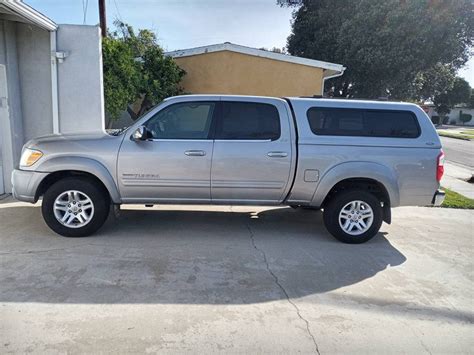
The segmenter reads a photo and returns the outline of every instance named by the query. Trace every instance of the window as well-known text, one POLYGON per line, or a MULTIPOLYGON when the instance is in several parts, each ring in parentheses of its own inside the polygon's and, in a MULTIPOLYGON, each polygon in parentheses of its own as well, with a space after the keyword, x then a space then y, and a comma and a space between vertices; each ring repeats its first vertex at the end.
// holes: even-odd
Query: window
POLYGON ((280 136, 280 120, 277 108, 275 106, 268 104, 245 102, 222 102, 222 111, 221 118, 218 122, 216 129, 216 139, 257 140, 268 140, 266 139, 277 140, 280 136))
POLYGON ((365 109, 319 108, 314 107, 307 110, 307 116, 310 127, 313 133, 317 135, 358 136, 381 137, 404 138, 415 138, 421 135, 416 116, 412 112, 406 111, 375 110, 365 109))
POLYGON ((160 111, 154 116, 148 120, 145 126, 151 133, 152 138, 157 139, 208 139, 215 103, 205 102, 187 102, 185 103, 180 103, 169 106, 160 111))

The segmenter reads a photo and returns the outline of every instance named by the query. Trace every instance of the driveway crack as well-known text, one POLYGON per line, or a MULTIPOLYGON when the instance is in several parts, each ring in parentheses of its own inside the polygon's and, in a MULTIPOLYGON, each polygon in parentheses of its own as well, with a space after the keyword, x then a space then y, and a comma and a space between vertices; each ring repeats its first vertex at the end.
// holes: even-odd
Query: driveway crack
POLYGON ((278 288, 282 291, 286 298, 288 302, 295 310, 298 317, 304 322, 306 330, 313 343, 315 348, 315 352, 320 355, 321 354, 315 337, 310 330, 309 321, 303 317, 299 308, 292 300, 286 290, 280 282, 278 278, 274 272, 270 268, 266 254, 263 249, 259 248, 256 244, 255 240, 255 236, 252 230, 247 223, 247 228, 249 232, 250 237, 253 248, 261 254, 267 270, 274 280, 274 281, 278 288))

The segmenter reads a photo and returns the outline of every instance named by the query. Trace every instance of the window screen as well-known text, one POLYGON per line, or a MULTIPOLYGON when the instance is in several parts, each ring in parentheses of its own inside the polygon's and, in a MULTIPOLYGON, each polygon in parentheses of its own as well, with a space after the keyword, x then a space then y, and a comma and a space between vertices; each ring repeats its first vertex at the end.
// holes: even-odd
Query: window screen
POLYGON ((147 129, 151 132, 152 138, 159 139, 207 139, 208 137, 215 105, 215 103, 205 102, 187 102, 172 105, 167 107, 160 111, 146 123, 147 129))
POLYGON ((354 136, 384 137, 403 138, 415 138, 419 136, 420 131, 416 117, 412 112, 406 111, 374 110, 328 108, 312 107, 307 112, 307 116, 311 130, 314 134, 319 135, 354 136))
POLYGON ((216 139, 233 139, 252 140, 268 139, 275 140, 280 137, 280 120, 277 108, 275 106, 268 104, 244 102, 222 102, 222 111, 221 118, 218 122, 216 129, 216 139))

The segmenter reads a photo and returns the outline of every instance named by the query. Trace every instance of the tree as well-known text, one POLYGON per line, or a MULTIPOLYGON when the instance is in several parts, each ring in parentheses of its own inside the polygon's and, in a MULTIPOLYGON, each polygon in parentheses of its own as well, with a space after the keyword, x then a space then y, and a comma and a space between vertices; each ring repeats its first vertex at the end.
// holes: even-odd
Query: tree
POLYGON ((463 125, 468 122, 472 119, 472 115, 470 114, 466 114, 462 112, 462 109, 459 114, 459 118, 463 125))
POLYGON ((105 110, 112 119, 117 119, 123 111, 128 110, 133 120, 167 97, 179 94, 182 90, 179 84, 185 73, 174 61, 171 57, 165 56, 164 52, 157 42, 156 35, 148 30, 139 30, 137 35, 131 26, 121 22, 115 22, 116 28, 113 32, 109 32, 108 37, 103 39, 103 61, 105 110), (138 100, 139 105, 133 110, 130 105, 138 100))
POLYGON ((436 111, 438 112, 439 116, 443 117, 450 113, 451 110, 455 105, 463 103, 469 103, 471 95, 471 88, 468 82, 462 78, 457 77, 454 82, 452 88, 434 97, 433 102, 435 106, 436 111))
POLYGON ((278 0, 279 4, 285 6, 298 6, 293 18, 292 33, 289 37, 287 46, 289 54, 344 64, 347 68, 342 77, 331 80, 335 96, 376 98, 382 96, 387 96, 394 99, 406 99, 433 96, 440 87, 429 87, 434 82, 453 81, 456 72, 469 58, 474 35, 474 26, 473 5, 470 0, 353 0, 278 0))

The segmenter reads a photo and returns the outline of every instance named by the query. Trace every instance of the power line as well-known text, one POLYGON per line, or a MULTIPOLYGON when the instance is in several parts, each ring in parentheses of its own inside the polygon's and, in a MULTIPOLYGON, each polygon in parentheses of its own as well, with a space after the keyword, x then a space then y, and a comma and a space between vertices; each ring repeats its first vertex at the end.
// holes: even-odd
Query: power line
POLYGON ((117 2, 117 0, 112 0, 114 1, 114 5, 116 9, 117 14, 119 19, 122 23, 124 22, 119 9, 117 2))
POLYGON ((88 0, 82 0, 83 10, 83 24, 86 24, 87 13, 88 5, 88 0))

